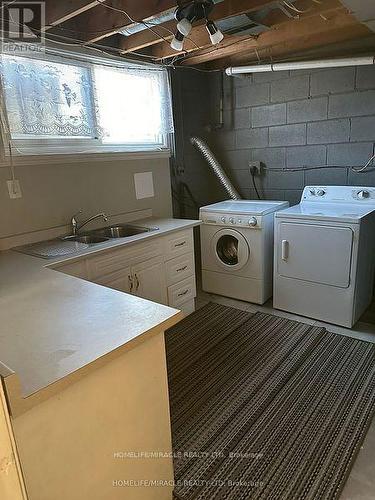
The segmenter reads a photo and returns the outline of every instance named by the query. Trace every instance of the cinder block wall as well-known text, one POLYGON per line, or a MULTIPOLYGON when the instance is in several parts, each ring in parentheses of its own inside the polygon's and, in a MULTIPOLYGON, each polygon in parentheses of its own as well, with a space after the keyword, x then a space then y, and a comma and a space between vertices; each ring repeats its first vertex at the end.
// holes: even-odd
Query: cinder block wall
MULTIPOLYGON (((371 169, 365 174, 357 174, 347 169, 330 168, 329 165, 356 167, 364 165, 374 152, 375 132, 375 67, 353 67, 329 70, 323 70, 254 74, 245 76, 224 78, 224 125, 222 129, 209 132, 200 130, 214 150, 243 196, 247 198, 256 198, 248 166, 250 160, 262 161, 266 168, 262 177, 257 182, 265 199, 284 199, 292 203, 298 202, 304 184, 328 184, 375 185, 375 168, 371 169), (281 172, 276 169, 324 165, 325 169, 316 169, 306 172, 281 172)), ((194 100, 185 106, 185 121, 190 124, 184 131, 189 131, 196 115, 200 116, 200 124, 202 129, 202 116, 210 118, 207 108, 210 101, 211 116, 216 113, 219 105, 218 96, 219 76, 214 73, 200 81, 198 90, 193 79, 189 87, 191 95, 199 96, 199 110, 194 105, 194 100), (206 96, 208 79, 210 83, 209 101, 206 96)), ((202 193, 201 173, 197 171, 188 178, 193 191, 197 188, 202 193)), ((193 168, 192 152, 185 138, 185 149, 184 153, 185 169, 193 168)), ((189 76, 185 73, 185 86, 189 76)), ((180 96, 185 100, 184 93, 180 96)))
POLYGON ((225 94, 225 115, 223 131, 213 133, 212 141, 218 145, 223 162, 244 196, 254 198, 255 194, 248 170, 248 161, 253 160, 261 161, 267 167, 262 177, 257 180, 265 199, 285 199, 294 204, 299 200, 303 186, 310 184, 330 184, 375 185, 375 168, 370 169, 366 174, 357 174, 347 169, 330 168, 329 165, 354 167, 363 166, 374 153, 375 131, 375 68, 370 65, 354 68, 274 73, 261 73, 239 77, 226 77, 224 82, 225 94), (304 166, 311 167, 322 166, 326 168, 302 172, 278 172, 281 167, 289 169, 304 166))

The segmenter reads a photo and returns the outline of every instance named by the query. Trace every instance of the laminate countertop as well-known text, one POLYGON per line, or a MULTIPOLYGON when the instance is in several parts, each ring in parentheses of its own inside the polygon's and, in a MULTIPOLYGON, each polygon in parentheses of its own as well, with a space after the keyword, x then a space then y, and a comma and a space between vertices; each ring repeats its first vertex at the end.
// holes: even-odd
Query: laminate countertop
POLYGON ((25 401, 41 391, 56 392, 53 387, 56 383, 115 351, 133 347, 153 333, 163 331, 179 321, 183 315, 179 310, 61 273, 50 268, 51 265, 71 262, 99 252, 130 245, 151 238, 159 237, 169 233, 199 225, 201 221, 180 219, 147 219, 134 222, 138 225, 156 226, 160 229, 121 240, 103 243, 83 252, 50 261, 9 250, 0 253, 0 373, 9 389, 25 401))

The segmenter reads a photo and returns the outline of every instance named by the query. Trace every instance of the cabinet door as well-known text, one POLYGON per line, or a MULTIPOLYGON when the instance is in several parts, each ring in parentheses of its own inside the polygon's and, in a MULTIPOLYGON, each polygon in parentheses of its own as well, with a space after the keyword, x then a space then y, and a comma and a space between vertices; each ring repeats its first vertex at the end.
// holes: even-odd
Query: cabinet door
POLYGON ((129 293, 129 292, 133 291, 133 285, 134 281, 132 276, 130 267, 128 268, 124 268, 119 271, 101 277, 96 279, 95 282, 104 286, 117 290, 129 293))
POLYGON ((133 293, 138 296, 158 303, 167 304, 167 293, 163 258, 158 257, 132 267, 132 272, 134 283, 133 293))

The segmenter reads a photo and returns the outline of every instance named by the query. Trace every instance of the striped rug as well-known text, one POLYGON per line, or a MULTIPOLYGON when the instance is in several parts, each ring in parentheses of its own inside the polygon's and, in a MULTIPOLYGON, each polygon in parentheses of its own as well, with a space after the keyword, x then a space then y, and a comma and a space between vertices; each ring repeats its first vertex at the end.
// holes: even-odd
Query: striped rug
POLYGON ((340 494, 375 410, 375 352, 372 344, 331 333, 324 329, 262 313, 253 314, 217 304, 210 303, 185 319, 166 333, 166 340, 176 487, 174 496, 179 500, 244 499, 268 500, 337 499, 340 494))

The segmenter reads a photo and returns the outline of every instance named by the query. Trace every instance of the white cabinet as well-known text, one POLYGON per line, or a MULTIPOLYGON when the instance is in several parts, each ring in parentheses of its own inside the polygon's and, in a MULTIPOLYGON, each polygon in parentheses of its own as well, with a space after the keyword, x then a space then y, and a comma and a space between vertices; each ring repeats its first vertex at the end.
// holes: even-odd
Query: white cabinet
POLYGON ((165 278, 164 265, 163 259, 160 257, 142 263, 137 265, 132 268, 132 272, 134 283, 133 293, 138 296, 158 303, 167 304, 167 295, 165 278))
POLYGON ((127 268, 124 268, 119 271, 97 278, 95 282, 102 285, 116 290, 125 292, 130 294, 133 284, 133 280, 131 272, 131 267, 127 268))
POLYGON ((193 229, 184 229, 137 243, 132 245, 103 250, 91 257, 58 267, 58 270, 122 292, 131 293, 140 297, 181 309, 187 314, 194 310, 194 299, 196 295, 194 257, 193 229))

